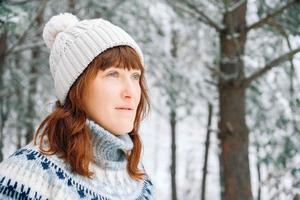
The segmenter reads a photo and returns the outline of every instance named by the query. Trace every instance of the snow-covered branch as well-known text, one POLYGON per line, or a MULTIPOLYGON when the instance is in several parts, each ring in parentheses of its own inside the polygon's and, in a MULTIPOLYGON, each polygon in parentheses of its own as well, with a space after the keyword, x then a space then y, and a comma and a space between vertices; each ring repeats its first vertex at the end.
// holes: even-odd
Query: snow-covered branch
POLYGON ((5 53, 5 55, 7 55, 13 52, 16 47, 21 43, 22 43, 24 39, 30 30, 33 26, 36 20, 36 19, 45 8, 48 2, 48 0, 43 0, 40 5, 40 6, 37 10, 36 14, 35 15, 32 19, 25 31, 23 32, 17 41, 17 42, 12 45, 5 53))
POLYGON ((218 32, 220 32, 223 28, 223 27, 215 22, 207 15, 201 10, 199 9, 194 5, 189 2, 185 1, 181 1, 180 3, 175 2, 171 2, 172 5, 176 8, 191 15, 192 15, 198 19, 196 20, 198 20, 208 25, 213 28, 218 32))
POLYGON ((10 53, 14 53, 30 49, 34 48, 39 47, 45 46, 45 43, 43 42, 35 42, 37 43, 33 43, 21 45, 14 48, 10 53))
POLYGON ((246 31, 250 31, 252 29, 258 28, 262 26, 267 23, 268 20, 280 14, 289 7, 297 3, 298 5, 300 1, 298 0, 290 0, 288 3, 280 8, 279 8, 276 10, 268 14, 264 17, 258 21, 250 25, 246 28, 246 31))
POLYGON ((247 87, 252 81, 257 79, 258 78, 262 76, 272 69, 272 68, 276 67, 280 64, 286 61, 291 59, 293 56, 299 52, 300 52, 300 47, 293 50, 278 57, 267 64, 262 68, 255 72, 251 75, 248 77, 244 79, 244 86, 247 87))

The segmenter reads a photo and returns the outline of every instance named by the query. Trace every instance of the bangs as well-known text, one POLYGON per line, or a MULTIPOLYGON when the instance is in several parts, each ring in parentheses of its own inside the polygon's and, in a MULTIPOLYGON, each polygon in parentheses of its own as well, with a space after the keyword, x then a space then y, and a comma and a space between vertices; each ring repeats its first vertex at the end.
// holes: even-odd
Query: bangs
POLYGON ((85 83, 88 83, 90 79, 91 80, 95 78, 99 70, 103 71, 112 67, 119 68, 121 68, 129 70, 140 70, 141 72, 142 78, 144 73, 144 69, 139 56, 134 49, 128 46, 124 45, 120 46, 118 46, 111 48, 108 49, 96 56, 80 76, 82 79, 78 78, 76 81, 77 83, 79 79, 85 83))
POLYGON ((135 70, 143 70, 143 68, 142 64, 138 55, 134 49, 128 46, 118 46, 109 49, 105 51, 100 54, 101 60, 98 64, 97 59, 98 55, 95 60, 96 60, 97 66, 98 69, 105 70, 111 67, 127 69, 128 70, 134 69, 135 70))

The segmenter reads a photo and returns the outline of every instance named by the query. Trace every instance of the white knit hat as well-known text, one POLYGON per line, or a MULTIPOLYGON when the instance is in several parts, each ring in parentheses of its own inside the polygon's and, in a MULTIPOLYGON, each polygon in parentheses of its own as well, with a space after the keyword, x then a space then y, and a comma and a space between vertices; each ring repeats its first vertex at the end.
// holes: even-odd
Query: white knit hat
POLYGON ((66 97, 71 86, 93 59, 98 55, 109 48, 122 45, 126 45, 132 47, 140 57, 142 65, 144 63, 142 51, 134 40, 124 30, 108 21, 100 18, 96 19, 85 20, 79 21, 77 17, 69 13, 64 13, 52 17, 46 24, 43 31, 43 38, 46 44, 50 49, 50 57, 49 59, 50 69, 54 82, 57 97, 63 106, 66 97))

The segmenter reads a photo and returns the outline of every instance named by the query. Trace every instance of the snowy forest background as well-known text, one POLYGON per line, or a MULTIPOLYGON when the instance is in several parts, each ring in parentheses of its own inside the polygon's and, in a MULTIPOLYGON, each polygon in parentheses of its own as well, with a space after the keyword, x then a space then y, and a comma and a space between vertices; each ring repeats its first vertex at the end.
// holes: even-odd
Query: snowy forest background
POLYGON ((126 30, 137 42, 144 52, 146 63, 146 75, 152 106, 150 114, 142 124, 141 133, 144 146, 143 162, 156 188, 156 195, 158 200, 191 200, 202 199, 231 200, 300 199, 300 92, 300 68, 300 15, 300 0, 213 0, 209 1, 197 0, 84 0, 1 0, 0 5, 0 148, 0 160, 5 159, 17 149, 27 144, 41 121, 51 110, 55 101, 53 81, 50 74, 48 62, 49 51, 44 44, 41 36, 44 24, 54 15, 63 12, 70 12, 82 19, 101 17, 109 20, 126 30))

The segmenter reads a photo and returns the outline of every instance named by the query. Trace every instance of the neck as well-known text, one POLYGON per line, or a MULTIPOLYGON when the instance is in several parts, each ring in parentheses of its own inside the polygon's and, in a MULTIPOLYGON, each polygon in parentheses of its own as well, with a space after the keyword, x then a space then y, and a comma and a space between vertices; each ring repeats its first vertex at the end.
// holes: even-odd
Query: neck
POLYGON ((127 163, 127 159, 126 157, 129 152, 133 147, 133 143, 128 133, 123 135, 117 136, 105 129, 97 123, 89 119, 88 118, 87 124, 93 134, 93 138, 92 142, 94 158, 95 163, 104 168, 112 169, 116 170, 125 168, 127 163))

